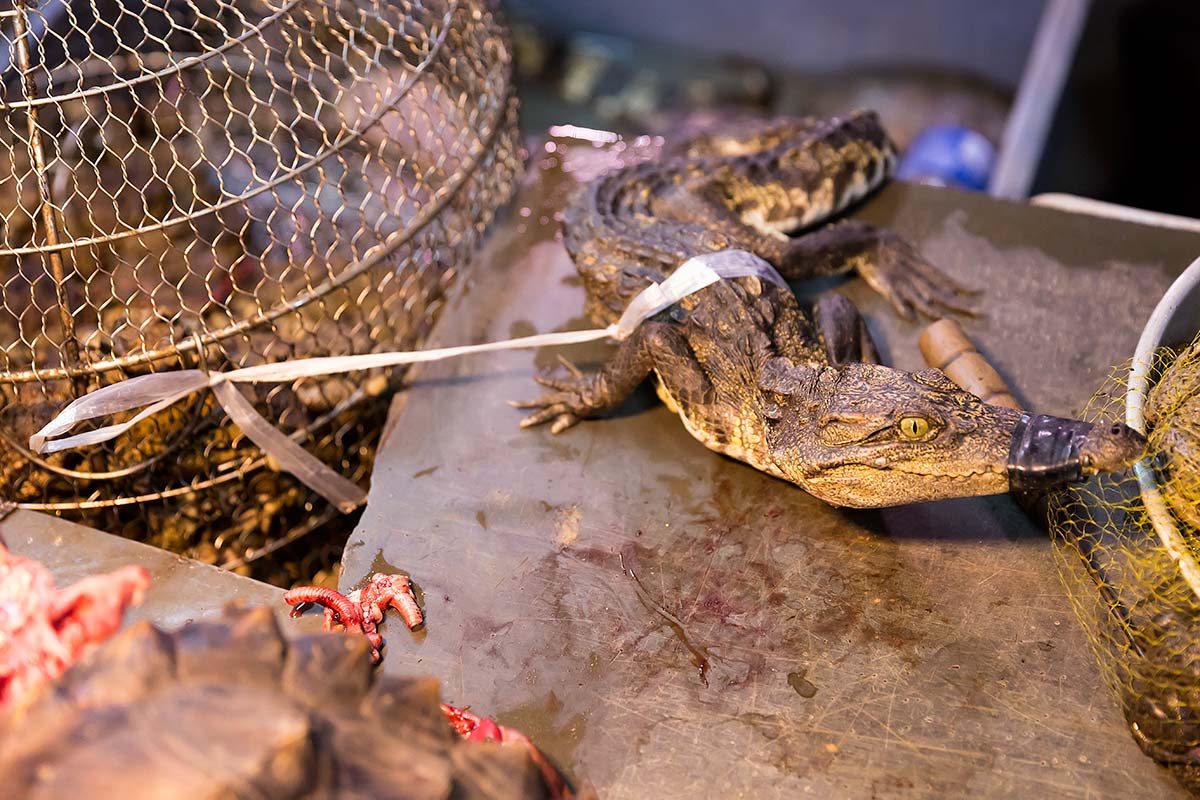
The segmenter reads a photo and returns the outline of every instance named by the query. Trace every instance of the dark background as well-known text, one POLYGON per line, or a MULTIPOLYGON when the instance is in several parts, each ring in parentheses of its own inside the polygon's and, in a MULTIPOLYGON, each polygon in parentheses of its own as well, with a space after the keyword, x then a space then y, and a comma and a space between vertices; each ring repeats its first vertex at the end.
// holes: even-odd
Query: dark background
MULTIPOLYGON (((709 105, 719 117, 734 108, 762 113, 833 113, 858 105, 877 105, 902 147, 926 124, 957 122, 982 133, 999 148, 1007 109, 1021 85, 1022 74, 1046 1, 864 0, 773 2, 769 0, 611 0, 605 3, 564 0, 511 0, 506 4, 519 32, 539 40, 537 70, 525 70, 527 125, 532 128, 575 115, 573 122, 635 132, 660 130, 676 116, 613 112, 612 94, 621 95, 620 81, 661 82, 681 81, 711 71, 760 68, 768 83, 761 92, 714 99, 704 92, 658 98, 660 111, 674 104, 682 113, 709 105), (546 88, 561 80, 582 48, 608 50, 615 64, 595 96, 568 101, 546 88)), ((1037 165, 1030 193, 1065 192, 1170 213, 1200 217, 1200 150, 1194 118, 1200 91, 1200 3, 1195 0, 1093 0, 1062 97, 1053 106, 1053 123, 1037 165)), ((643 96, 631 103, 646 112, 643 96)))

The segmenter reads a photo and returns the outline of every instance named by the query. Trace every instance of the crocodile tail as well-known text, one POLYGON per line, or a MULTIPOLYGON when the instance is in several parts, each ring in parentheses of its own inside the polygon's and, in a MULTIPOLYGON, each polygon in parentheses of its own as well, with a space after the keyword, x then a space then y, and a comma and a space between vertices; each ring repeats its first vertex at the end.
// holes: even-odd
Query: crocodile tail
POLYGON ((887 180, 896 162, 896 150, 875 112, 862 111, 821 121, 798 120, 795 136, 763 150, 749 150, 718 160, 725 168, 722 188, 731 201, 731 210, 748 226, 765 235, 793 234, 826 221, 869 194, 887 180))
POLYGON ((884 129, 876 111, 856 111, 846 116, 829 119, 828 128, 814 137, 822 146, 816 147, 820 167, 828 176, 833 189, 831 204, 826 208, 811 210, 812 222, 819 222, 842 211, 880 186, 890 177, 898 161, 896 147, 884 129))

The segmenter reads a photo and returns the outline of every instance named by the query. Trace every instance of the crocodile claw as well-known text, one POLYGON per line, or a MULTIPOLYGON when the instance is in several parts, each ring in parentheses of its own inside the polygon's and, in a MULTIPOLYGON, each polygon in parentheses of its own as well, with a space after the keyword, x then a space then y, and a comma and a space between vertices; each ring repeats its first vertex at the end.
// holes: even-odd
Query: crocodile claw
POLYGON ((926 260, 912 246, 894 234, 886 233, 873 254, 875 258, 866 258, 858 267, 858 272, 865 281, 888 301, 900 316, 913 322, 919 314, 932 319, 940 318, 948 312, 978 317, 978 311, 965 300, 979 294, 980 290, 971 288, 945 273, 926 260))
POLYGON ((586 417, 593 416, 605 407, 598 399, 596 375, 586 375, 568 361, 560 359, 571 374, 569 378, 556 378, 544 376, 534 376, 534 380, 539 384, 553 390, 536 399, 521 401, 509 401, 512 407, 523 409, 537 409, 520 422, 520 427, 527 428, 550 422, 551 433, 558 434, 575 425, 586 417))
POLYGON ((510 404, 517 408, 537 408, 538 410, 521 420, 520 427, 527 428, 551 422, 550 431, 556 435, 580 422, 580 417, 571 410, 574 398, 571 392, 563 391, 545 395, 540 398, 529 401, 515 401, 510 404))

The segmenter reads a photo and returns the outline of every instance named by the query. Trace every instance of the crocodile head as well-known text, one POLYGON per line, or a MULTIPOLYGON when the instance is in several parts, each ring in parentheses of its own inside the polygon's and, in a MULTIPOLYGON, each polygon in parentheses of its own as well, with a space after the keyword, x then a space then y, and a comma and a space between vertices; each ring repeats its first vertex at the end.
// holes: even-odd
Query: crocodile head
POLYGON ((1135 462, 1145 451, 1145 438, 1123 425, 1099 425, 1054 417, 1033 417, 1012 409, 987 405, 933 369, 910 373, 877 365, 853 364, 841 368, 793 366, 783 358, 768 363, 761 383, 762 411, 771 458, 778 471, 810 493, 836 506, 873 507, 1048 487, 1081 479, 1096 472, 1120 470, 1135 462))

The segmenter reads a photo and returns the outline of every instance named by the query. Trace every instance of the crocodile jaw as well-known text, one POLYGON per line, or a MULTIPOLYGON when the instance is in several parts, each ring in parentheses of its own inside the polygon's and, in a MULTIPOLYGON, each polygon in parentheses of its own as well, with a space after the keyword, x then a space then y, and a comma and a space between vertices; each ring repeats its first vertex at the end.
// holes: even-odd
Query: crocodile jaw
POLYGON ((953 473, 920 472, 899 467, 871 467, 861 464, 848 464, 825 471, 820 475, 798 482, 806 491, 830 505, 849 507, 853 509, 869 509, 953 498, 965 498, 988 494, 1002 494, 1008 491, 1008 475, 1003 464, 986 464, 976 470, 953 473))
POLYGON ((1015 418, 1006 410, 996 409, 996 414, 986 414, 989 423, 976 429, 965 460, 952 454, 931 457, 928 453, 919 460, 891 460, 881 456, 872 461, 829 464, 796 483, 832 505, 861 508, 881 507, 952 498, 998 494, 1013 491, 1038 491, 1077 482, 1095 474, 1126 469, 1141 457, 1145 450, 1145 437, 1122 424, 1097 425, 1060 417, 1020 415, 1015 418))

